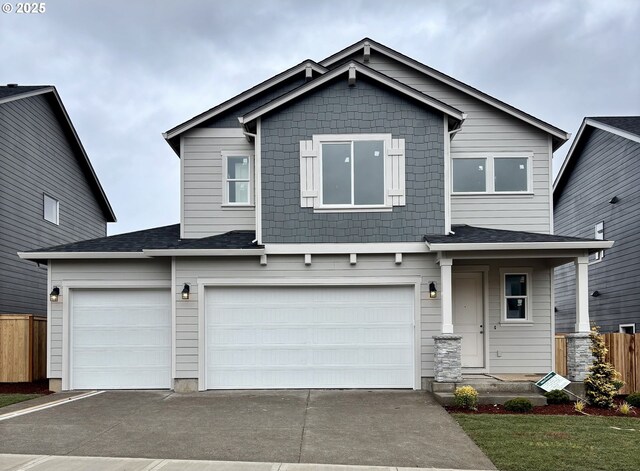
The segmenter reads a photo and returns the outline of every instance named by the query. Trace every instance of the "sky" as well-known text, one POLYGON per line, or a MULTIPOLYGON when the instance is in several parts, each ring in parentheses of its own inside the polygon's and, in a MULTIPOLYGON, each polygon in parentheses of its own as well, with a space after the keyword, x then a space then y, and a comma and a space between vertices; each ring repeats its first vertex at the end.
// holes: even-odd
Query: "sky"
MULTIPOLYGON (((445 1, 305 0, 206 1, 202 0, 48 0, 43 13, 18 14, 13 0, 11 13, 0 13, 0 84, 55 84, 119 220, 108 227, 109 235, 179 222, 179 159, 162 137, 163 132, 305 59, 320 60, 367 36, 575 135, 584 116, 640 115, 640 0, 449 0, 445 1)), ((571 142, 567 143, 555 153, 554 167, 557 172, 571 142)))

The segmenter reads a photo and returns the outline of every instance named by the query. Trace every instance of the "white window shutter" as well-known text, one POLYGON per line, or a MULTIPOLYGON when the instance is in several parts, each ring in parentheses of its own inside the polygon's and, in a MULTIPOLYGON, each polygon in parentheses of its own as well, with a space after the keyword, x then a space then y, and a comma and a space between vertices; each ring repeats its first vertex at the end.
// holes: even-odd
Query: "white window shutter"
POLYGON ((318 158, 317 149, 314 149, 312 140, 304 140, 300 142, 300 181, 301 207, 314 207, 318 197, 318 186, 319 182, 318 175, 318 158))
POLYGON ((390 206, 404 206, 406 198, 405 183, 405 139, 391 139, 391 145, 387 152, 387 160, 386 164, 387 178, 386 204, 390 206))

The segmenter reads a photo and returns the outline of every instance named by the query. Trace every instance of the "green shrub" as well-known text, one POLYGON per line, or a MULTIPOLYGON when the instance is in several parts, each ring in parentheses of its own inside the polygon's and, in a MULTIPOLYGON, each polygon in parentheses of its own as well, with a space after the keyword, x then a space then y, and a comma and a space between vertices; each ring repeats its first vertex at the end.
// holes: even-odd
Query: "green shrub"
POLYGON ((584 381, 587 401, 593 406, 601 408, 612 408, 614 404, 614 397, 621 386, 619 379, 619 375, 610 363, 606 361, 607 350, 603 338, 599 333, 598 327, 593 326, 590 335, 591 349, 594 359, 592 366, 589 369, 589 373, 584 381))
POLYGON ((547 403, 551 405, 552 404, 567 404, 571 402, 571 398, 570 398, 569 394, 562 390, 553 390, 548 392, 543 395, 547 398, 547 403))
POLYGON ((463 386, 455 389, 454 395, 454 402, 457 407, 473 410, 477 410, 478 398, 478 392, 471 386, 463 386))
POLYGON ((627 396, 626 401, 628 404, 634 407, 640 408, 640 392, 633 392, 627 396))
POLYGON ((529 412, 533 409, 533 405, 530 400, 520 397, 515 398, 505 402, 504 406, 507 411, 514 412, 522 413, 529 412))

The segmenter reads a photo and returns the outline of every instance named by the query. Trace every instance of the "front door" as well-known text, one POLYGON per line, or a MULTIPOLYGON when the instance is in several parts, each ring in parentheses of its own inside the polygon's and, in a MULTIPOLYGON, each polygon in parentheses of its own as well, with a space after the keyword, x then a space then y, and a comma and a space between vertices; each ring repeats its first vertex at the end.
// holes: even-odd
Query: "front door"
POLYGON ((483 284, 483 274, 479 272, 453 273, 453 315, 454 333, 462 335, 462 367, 479 368, 484 367, 484 355, 483 284))

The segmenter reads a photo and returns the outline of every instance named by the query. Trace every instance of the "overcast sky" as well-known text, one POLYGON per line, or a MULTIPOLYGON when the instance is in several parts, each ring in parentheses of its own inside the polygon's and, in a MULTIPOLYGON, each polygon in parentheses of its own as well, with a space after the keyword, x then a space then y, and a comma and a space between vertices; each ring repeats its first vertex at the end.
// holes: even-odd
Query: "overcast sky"
MULTIPOLYGON (((367 36, 569 132, 575 134, 584 116, 640 115, 640 0, 608 0, 408 1, 319 1, 223 1, 47 0, 45 14, 24 14, 10 13, 0 13, 0 83, 55 84, 119 219, 108 227, 110 235, 179 222, 179 161, 160 133, 307 58, 319 60, 367 36)), ((569 148, 568 142, 555 154, 556 171, 569 148)))

